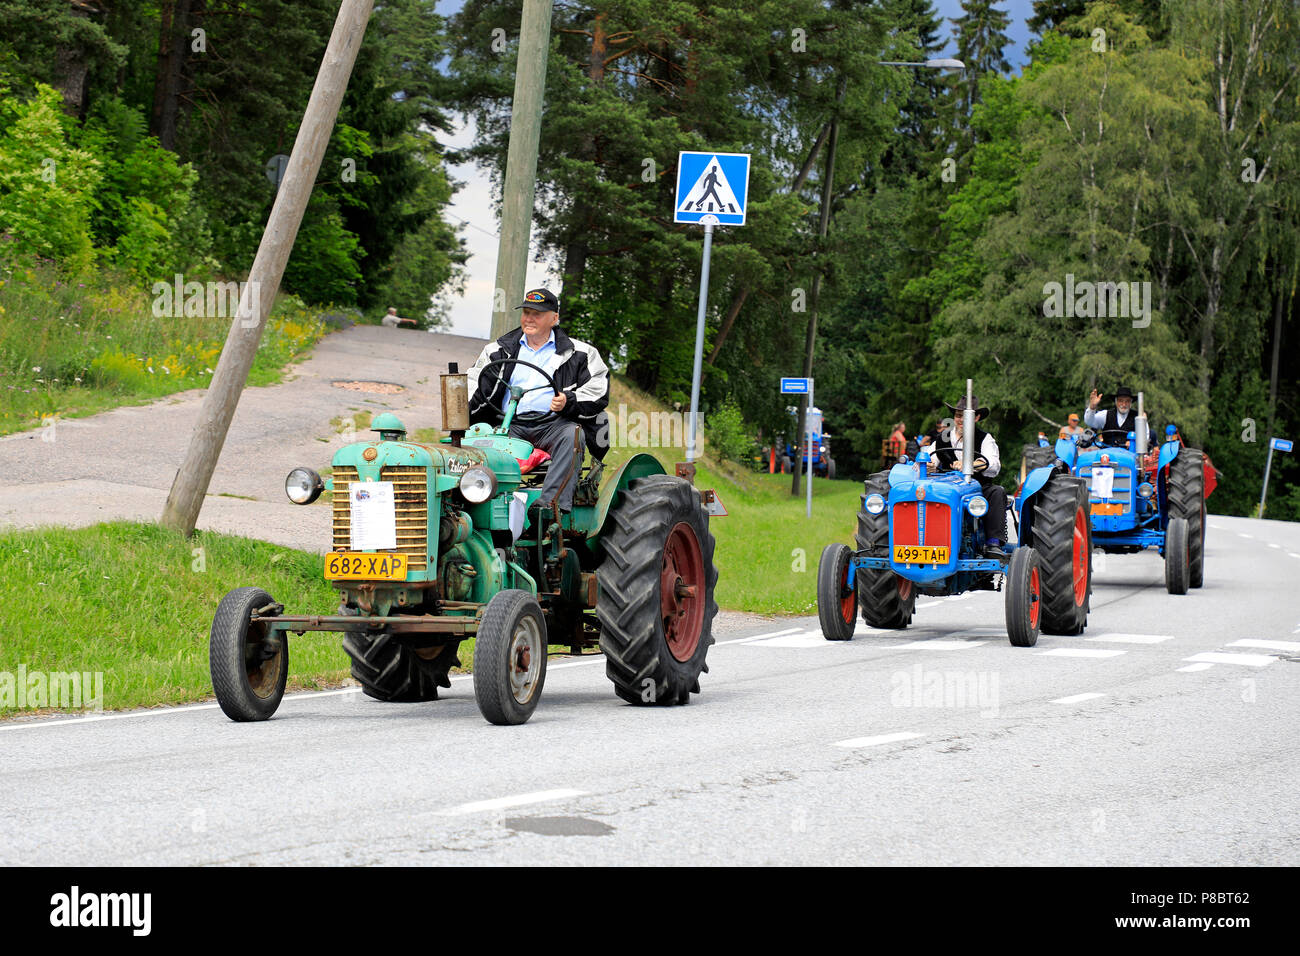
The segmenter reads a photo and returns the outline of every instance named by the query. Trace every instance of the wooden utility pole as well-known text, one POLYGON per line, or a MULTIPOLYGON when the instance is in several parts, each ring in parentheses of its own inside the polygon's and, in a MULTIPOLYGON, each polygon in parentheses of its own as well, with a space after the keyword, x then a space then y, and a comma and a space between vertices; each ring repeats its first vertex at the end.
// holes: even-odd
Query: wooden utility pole
POLYGON ((162 517, 162 524, 187 535, 192 533, 250 369, 315 182, 374 4, 374 0, 343 0, 281 184, 227 340, 203 402, 185 458, 175 478, 162 517))
POLYGON ((492 337, 497 339, 518 324, 513 309, 522 299, 526 279, 531 221, 534 205, 537 164, 553 0, 524 0, 517 59, 507 163, 503 187, 502 218, 493 298, 492 337))

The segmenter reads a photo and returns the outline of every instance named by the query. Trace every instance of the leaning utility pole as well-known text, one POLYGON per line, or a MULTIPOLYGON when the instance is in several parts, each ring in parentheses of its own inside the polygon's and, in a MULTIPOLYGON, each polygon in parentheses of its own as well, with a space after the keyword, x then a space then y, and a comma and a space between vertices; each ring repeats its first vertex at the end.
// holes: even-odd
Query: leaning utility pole
POLYGON ((507 161, 503 187, 502 216, 493 299, 492 338, 500 337, 517 324, 512 310, 522 299, 526 279, 531 221, 534 206, 536 175, 553 0, 524 0, 518 49, 507 161))
POLYGON ((343 0, 281 184, 222 353, 204 398, 185 458, 175 477, 162 517, 162 524, 187 535, 192 533, 276 295, 319 170, 374 4, 374 0, 343 0))

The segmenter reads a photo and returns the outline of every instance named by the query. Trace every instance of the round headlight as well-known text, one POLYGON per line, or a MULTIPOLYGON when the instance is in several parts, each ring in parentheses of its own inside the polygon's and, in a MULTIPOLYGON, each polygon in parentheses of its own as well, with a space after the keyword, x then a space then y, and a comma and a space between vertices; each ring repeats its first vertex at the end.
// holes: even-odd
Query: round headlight
POLYGON ((983 496, 977 495, 970 500, 967 505, 967 509, 972 516, 979 517, 983 516, 988 510, 988 501, 983 496))
POLYGON ((485 502, 495 494, 497 485, 495 474, 490 470, 482 466, 473 466, 463 474, 459 484, 460 492, 467 501, 473 504, 485 502))
POLYGON ((1154 492, 1154 489, 1151 483, 1143 481, 1138 488, 1138 494, 1144 498, 1148 498, 1152 496, 1154 492))
POLYGON ((303 467, 299 467, 292 470, 285 479, 285 493, 293 503, 301 505, 311 504, 318 498, 324 487, 322 479, 314 470, 303 467))
POLYGON ((882 513, 885 508, 885 502, 883 496, 877 493, 873 493, 865 498, 865 508, 869 513, 874 515, 882 513))

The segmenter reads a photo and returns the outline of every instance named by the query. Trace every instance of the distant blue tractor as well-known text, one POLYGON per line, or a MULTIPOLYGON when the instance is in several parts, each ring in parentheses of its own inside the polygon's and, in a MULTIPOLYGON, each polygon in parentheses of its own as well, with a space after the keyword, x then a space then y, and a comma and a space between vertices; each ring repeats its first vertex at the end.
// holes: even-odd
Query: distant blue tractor
MULTIPOLYGON (((814 475, 832 480, 836 477, 836 465, 830 454, 829 440, 831 436, 824 431, 824 419, 822 411, 815 406, 807 411, 806 431, 811 433, 811 470, 814 475)), ((801 436, 798 449, 787 440, 781 448, 780 468, 782 473, 789 473, 797 465, 801 473, 805 473, 809 470, 807 436, 801 436)), ((797 412, 790 412, 797 417, 797 412)))
POLYGON ((1167 592, 1180 595, 1203 584, 1206 487, 1214 469, 1200 450, 1184 447, 1173 424, 1166 427, 1166 439, 1156 453, 1147 453, 1146 420, 1140 405, 1134 431, 1085 431, 1082 435, 1059 439, 1053 447, 1041 438, 1038 448, 1026 448, 1022 493, 1031 493, 1049 474, 1065 469, 1087 482, 1092 544, 1108 553, 1132 553, 1152 547, 1164 556, 1167 592))
POLYGON ((1007 557, 986 557, 982 517, 990 506, 970 468, 973 457, 974 412, 968 409, 963 427, 967 445, 963 452, 964 471, 931 473, 929 453, 924 452, 866 480, 853 551, 843 544, 828 544, 820 558, 817 592, 821 629, 826 640, 850 640, 859 610, 868 627, 905 629, 912 620, 916 595, 947 596, 974 590, 1001 590, 1004 577, 1007 636, 1014 646, 1035 646, 1040 632, 1075 635, 1086 627, 1091 589, 1091 566, 1086 483, 1061 467, 1044 468, 1031 487, 1024 487, 1013 503, 1019 543, 1004 545, 1007 557))

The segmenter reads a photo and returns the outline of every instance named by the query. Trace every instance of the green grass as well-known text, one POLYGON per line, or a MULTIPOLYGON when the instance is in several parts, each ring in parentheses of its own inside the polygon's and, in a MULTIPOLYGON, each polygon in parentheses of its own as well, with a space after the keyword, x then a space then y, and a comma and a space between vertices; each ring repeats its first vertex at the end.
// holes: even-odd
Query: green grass
MULTIPOLYGON (((0 259, 0 435, 38 427, 53 417, 80 417, 122 405, 136 404, 188 389, 207 387, 233 320, 220 317, 154 317, 152 296, 126 278, 105 273, 71 279, 46 262, 0 259)), ((284 366, 303 355, 326 332, 319 312, 288 296, 279 297, 264 333, 248 380, 252 386, 280 382, 284 366)))
MULTIPOLYGON (((322 557, 258 541, 208 532, 186 539, 156 526, 122 522, 81 529, 0 530, 0 574, 10 598, 0 604, 0 671, 16 675, 21 664, 30 672, 103 672, 104 709, 171 704, 208 698, 212 693, 208 667, 208 635, 213 613, 224 594, 235 587, 256 584, 297 613, 333 613, 338 607, 337 592, 324 581, 322 557)), ((335 685, 348 676, 348 662, 336 635, 293 637, 291 643, 289 687, 301 689, 335 685)), ((15 709, 0 707, 0 716, 14 716, 15 709)))

